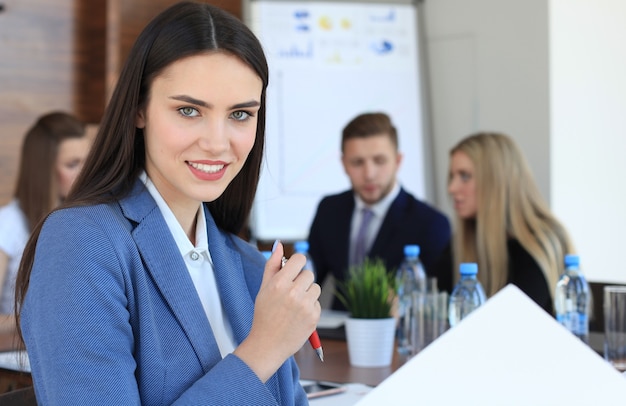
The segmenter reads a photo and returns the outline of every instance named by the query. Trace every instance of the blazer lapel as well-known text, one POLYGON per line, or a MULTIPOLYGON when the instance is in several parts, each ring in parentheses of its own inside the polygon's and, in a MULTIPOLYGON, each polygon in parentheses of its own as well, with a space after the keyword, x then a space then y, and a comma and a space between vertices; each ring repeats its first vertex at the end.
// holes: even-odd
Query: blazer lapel
MULTIPOLYGON (((262 276, 259 269, 247 268, 255 266, 261 266, 262 262, 259 263, 252 258, 241 258, 245 251, 236 249, 231 236, 218 229, 209 211, 205 206, 209 247, 214 267, 214 271, 223 307, 231 324, 237 345, 240 344, 248 335, 252 324, 254 312, 254 300, 251 293, 251 289, 258 289, 256 283, 260 284, 262 276), (257 282, 251 282, 252 286, 248 286, 247 276, 257 282), (254 279, 254 274, 258 274, 258 280, 254 279), (245 275, 249 271, 251 275, 245 275)), ((280 381, 278 374, 274 374, 265 384, 276 397, 279 403, 281 398, 280 381)), ((252 249, 248 252, 252 255, 252 249)))
POLYGON ((235 339, 237 344, 241 343, 247 336, 252 323, 254 308, 254 303, 250 293, 250 289, 247 285, 244 273, 244 263, 240 254, 233 246, 228 235, 218 229, 209 211, 205 206, 205 216, 207 220, 207 228, 209 247, 213 264, 215 277, 220 293, 222 305, 231 325, 235 339))
POLYGON ((352 218, 353 211, 355 210, 355 204, 354 195, 352 191, 344 193, 337 209, 338 215, 335 220, 337 221, 333 227, 338 234, 337 243, 335 250, 335 254, 337 259, 336 267, 342 272, 347 275, 350 257, 350 238, 352 218))
POLYGON ((179 251, 166 223, 158 207, 143 184, 139 180, 135 186, 134 193, 120 202, 125 215, 137 224, 132 234, 146 267, 146 271, 151 275, 164 300, 168 305, 188 337, 206 373, 213 365, 221 359, 218 347, 194 285, 179 251))
POLYGON ((370 256, 376 256, 388 249, 387 244, 391 241, 396 229, 403 226, 403 219, 406 209, 408 195, 402 188, 398 195, 389 208, 376 238, 370 250, 370 256))

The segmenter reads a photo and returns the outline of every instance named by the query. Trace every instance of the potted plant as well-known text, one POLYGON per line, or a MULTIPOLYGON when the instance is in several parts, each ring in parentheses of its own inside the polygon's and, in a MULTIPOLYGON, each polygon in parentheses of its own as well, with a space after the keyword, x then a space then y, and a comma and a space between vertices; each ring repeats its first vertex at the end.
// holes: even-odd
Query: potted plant
POLYGON ((381 367, 390 365, 393 354, 396 321, 392 314, 396 295, 395 278, 389 274, 382 260, 366 258, 362 265, 350 267, 347 279, 337 284, 336 295, 350 313, 346 323, 346 337, 351 365, 362 367, 381 367))

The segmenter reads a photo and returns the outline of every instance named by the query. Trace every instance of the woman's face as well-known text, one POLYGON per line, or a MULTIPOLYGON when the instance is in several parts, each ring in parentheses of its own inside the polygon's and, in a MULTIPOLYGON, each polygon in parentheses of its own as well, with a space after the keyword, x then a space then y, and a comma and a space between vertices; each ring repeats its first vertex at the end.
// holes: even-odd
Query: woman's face
POLYGON ((82 168, 89 151, 91 140, 86 136, 79 138, 68 138, 60 142, 56 160, 55 169, 56 170, 59 198, 65 200, 74 182, 82 168))
POLYGON ((470 219, 476 217, 478 206, 476 191, 475 168, 473 163, 466 153, 458 151, 452 154, 450 161, 450 165, 448 187, 448 192, 453 200, 455 210, 458 216, 463 219, 470 219))
POLYGON ((174 62, 152 81, 147 107, 138 114, 137 127, 144 129, 146 152, 146 172, 175 215, 179 210, 197 210, 199 202, 213 201, 219 197, 242 168, 254 144, 257 126, 257 114, 260 107, 262 83, 256 72, 236 57, 225 53, 212 53, 188 57, 174 62))

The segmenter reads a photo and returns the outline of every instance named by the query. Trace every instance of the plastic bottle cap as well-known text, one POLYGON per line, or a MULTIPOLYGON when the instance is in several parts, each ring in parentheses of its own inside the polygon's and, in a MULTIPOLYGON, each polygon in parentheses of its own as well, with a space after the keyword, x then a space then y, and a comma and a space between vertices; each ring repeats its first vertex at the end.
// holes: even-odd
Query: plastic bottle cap
POLYGON ((294 248, 295 252, 302 253, 308 252, 309 248, 309 244, 308 241, 296 241, 294 244, 294 248))
POLYGON ((578 267, 579 265, 579 256, 575 254, 566 254, 564 258, 564 263, 566 268, 573 267, 578 267))
POLYGON ((419 245, 409 244, 411 245, 405 245, 404 248, 404 255, 408 257, 418 257, 420 252, 420 248, 419 245))
POLYGON ((476 275, 478 271, 478 267, 476 263, 461 263, 460 266, 460 271, 461 275, 476 275))

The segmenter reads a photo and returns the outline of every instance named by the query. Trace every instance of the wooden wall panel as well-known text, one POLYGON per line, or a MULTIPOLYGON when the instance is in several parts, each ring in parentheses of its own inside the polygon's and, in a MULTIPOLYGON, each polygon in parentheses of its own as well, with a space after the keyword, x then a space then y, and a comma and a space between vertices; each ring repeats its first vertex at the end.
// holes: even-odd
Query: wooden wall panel
POLYGON ((74 99, 74 110, 78 117, 88 123, 99 123, 103 113, 106 101, 106 88, 105 78, 106 66, 107 0, 75 0, 76 28, 74 34, 75 51, 73 56, 74 88, 72 92, 74 99))
POLYGON ((3 0, 4 8, 0 15, 0 203, 5 203, 12 197, 18 163, 19 151, 24 133, 39 115, 53 109, 72 111, 73 105, 72 95, 73 81, 74 25, 72 0, 3 0))
MULTIPOLYGON (((178 0, 134 0, 130 1, 120 0, 108 0, 108 48, 107 52, 108 62, 106 78, 107 86, 107 98, 111 94, 118 77, 118 73, 138 35, 153 17, 168 7, 178 2, 178 0)), ((241 10, 241 0, 215 0, 206 2, 218 6, 242 19, 241 10)))
POLYGON ((217 6, 231 13, 241 19, 242 17, 242 0, 212 0, 214 1, 209 1, 209 3, 217 6))
MULTIPOLYGON (((24 134, 38 116, 52 110, 62 110, 73 113, 88 123, 96 124, 100 121, 108 96, 116 80, 120 67, 137 36, 151 18, 177 0, 0 0, 0 100, 0 205, 9 201, 13 193, 21 145, 24 134)), ((241 0, 214 0, 209 2, 217 5, 241 18, 241 0)))

